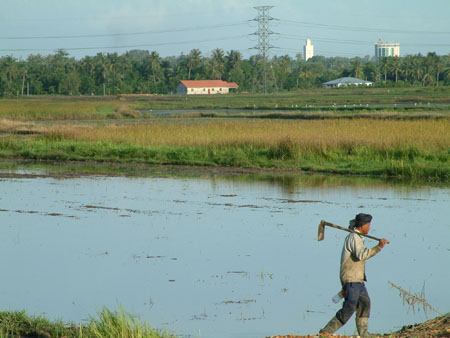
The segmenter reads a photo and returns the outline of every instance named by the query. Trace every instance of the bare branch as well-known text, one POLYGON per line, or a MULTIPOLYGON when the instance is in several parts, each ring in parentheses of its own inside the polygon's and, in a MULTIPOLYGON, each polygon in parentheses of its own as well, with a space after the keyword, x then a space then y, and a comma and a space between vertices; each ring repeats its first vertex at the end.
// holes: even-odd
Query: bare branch
POLYGON ((440 315, 444 315, 430 305, 426 300, 424 294, 424 286, 421 293, 419 294, 412 294, 399 286, 396 285, 389 281, 388 282, 389 284, 400 292, 400 296, 402 297, 403 303, 404 305, 405 303, 413 310, 414 314, 417 306, 419 311, 420 307, 421 304, 426 315, 428 309, 428 311, 433 311, 440 315))

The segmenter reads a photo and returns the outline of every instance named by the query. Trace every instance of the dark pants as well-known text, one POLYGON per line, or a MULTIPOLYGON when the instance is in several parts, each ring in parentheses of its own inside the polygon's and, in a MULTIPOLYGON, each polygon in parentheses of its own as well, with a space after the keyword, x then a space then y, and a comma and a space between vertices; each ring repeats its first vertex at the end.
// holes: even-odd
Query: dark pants
POLYGON ((365 287, 364 283, 346 283, 343 288, 345 295, 345 300, 342 308, 336 314, 337 319, 343 324, 347 322, 356 310, 356 318, 366 317, 370 317, 370 299, 367 291, 365 287))

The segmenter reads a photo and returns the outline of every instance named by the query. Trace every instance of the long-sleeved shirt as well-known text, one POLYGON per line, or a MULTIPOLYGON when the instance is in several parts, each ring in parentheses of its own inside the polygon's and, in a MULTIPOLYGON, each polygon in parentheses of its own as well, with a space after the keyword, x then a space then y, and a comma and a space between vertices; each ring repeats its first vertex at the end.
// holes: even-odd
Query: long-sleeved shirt
MULTIPOLYGON (((352 233, 346 237, 341 256, 341 260, 340 277, 342 285, 349 282, 362 282, 366 280, 365 275, 365 261, 378 253, 381 249, 377 246, 367 249, 365 247, 363 238, 360 234, 352 233)), ((356 233, 360 231, 355 229, 356 233)))

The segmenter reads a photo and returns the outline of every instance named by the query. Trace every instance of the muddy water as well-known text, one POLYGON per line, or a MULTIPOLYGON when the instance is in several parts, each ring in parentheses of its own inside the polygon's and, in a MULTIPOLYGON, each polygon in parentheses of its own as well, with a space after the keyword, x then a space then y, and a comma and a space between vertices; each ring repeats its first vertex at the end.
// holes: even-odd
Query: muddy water
MULTIPOLYGON (((315 333, 332 317, 340 305, 331 303, 331 298, 339 289, 338 269, 341 247, 345 234, 333 229, 326 229, 324 242, 317 242, 317 226, 321 218, 344 226, 356 212, 373 213, 372 235, 390 238, 391 244, 367 264, 368 289, 372 299, 371 330, 387 332, 427 319, 422 308, 411 308, 403 304, 398 292, 389 285, 390 281, 413 293, 425 292, 425 298, 434 307, 444 313, 449 311, 450 290, 450 189, 443 187, 415 187, 374 182, 315 178, 303 180, 252 176, 242 177, 203 176, 186 178, 154 177, 137 178, 92 176, 65 178, 34 176, 35 172, 9 171, 0 181, 0 232, 1 310, 26 310, 30 313, 68 321, 84 322, 104 305, 114 310, 119 303, 128 311, 148 321, 155 327, 166 328, 182 337, 235 338, 258 338, 276 334, 315 333)), ((339 333, 353 334, 355 327, 352 320, 339 333)), ((366 240, 366 245, 375 244, 370 240, 366 240)))

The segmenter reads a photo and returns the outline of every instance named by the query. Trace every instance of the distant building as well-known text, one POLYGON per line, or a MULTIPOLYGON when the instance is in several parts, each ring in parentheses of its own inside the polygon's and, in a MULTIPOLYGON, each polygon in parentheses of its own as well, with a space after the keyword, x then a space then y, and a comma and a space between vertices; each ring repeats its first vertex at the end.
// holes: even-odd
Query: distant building
POLYGON ((359 85, 368 86, 372 86, 373 82, 363 80, 351 77, 342 77, 344 78, 339 78, 322 84, 326 88, 336 88, 350 86, 361 86, 359 85))
POLYGON ((304 51, 304 60, 306 61, 314 56, 314 45, 311 44, 311 40, 309 39, 307 39, 306 42, 306 44, 303 49, 304 51))
POLYGON ((228 82, 220 80, 181 80, 179 85, 177 87, 177 94, 184 95, 207 94, 228 94, 230 89, 235 89, 239 87, 236 83, 232 82, 228 82))
POLYGON ((399 57, 400 55, 400 44, 398 43, 385 43, 380 39, 378 39, 378 41, 375 45, 375 56, 376 58, 387 57, 391 56, 394 57, 399 57))

